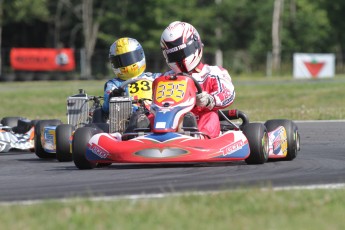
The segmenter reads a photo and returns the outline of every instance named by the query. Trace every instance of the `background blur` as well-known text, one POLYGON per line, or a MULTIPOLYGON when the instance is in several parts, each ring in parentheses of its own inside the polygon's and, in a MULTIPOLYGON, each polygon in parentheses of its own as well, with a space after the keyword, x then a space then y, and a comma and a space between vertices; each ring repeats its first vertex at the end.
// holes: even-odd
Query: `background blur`
POLYGON ((345 73, 344 63, 345 45, 345 0, 337 0, 210 0, 124 0, 120 1, 108 0, 0 0, 0 80, 81 79, 98 79, 111 78, 112 74, 108 60, 108 47, 117 39, 124 36, 136 38, 144 47, 147 60, 147 72, 162 72, 168 70, 159 45, 161 34, 169 23, 176 20, 185 21, 194 25, 200 34, 204 45, 204 62, 221 65, 228 69, 232 76, 250 75, 257 76, 277 76, 292 75, 292 58, 294 52, 313 53, 333 53, 336 57, 336 75, 345 73), (75 54, 76 68, 71 72, 38 72, 18 71, 11 68, 10 61, 10 52, 11 48, 72 48, 75 54))

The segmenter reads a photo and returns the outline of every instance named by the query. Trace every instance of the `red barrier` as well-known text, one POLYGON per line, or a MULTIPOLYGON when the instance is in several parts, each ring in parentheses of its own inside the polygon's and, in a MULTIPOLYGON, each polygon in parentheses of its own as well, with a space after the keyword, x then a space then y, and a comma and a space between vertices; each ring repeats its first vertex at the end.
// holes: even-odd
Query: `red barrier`
POLYGON ((69 48, 58 49, 50 48, 12 48, 10 54, 10 59, 11 67, 16 70, 37 71, 73 71, 75 68, 75 63, 74 50, 69 48))

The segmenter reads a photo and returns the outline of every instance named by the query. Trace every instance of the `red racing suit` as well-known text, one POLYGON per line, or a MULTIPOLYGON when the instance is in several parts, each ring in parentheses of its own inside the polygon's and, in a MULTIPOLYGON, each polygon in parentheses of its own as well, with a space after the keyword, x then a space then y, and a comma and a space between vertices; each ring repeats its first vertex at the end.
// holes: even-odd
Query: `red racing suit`
MULTIPOLYGON (((223 109, 231 105, 235 98, 235 93, 234 86, 232 82, 231 77, 227 70, 219 66, 212 66, 205 64, 201 63, 193 70, 192 75, 199 83, 203 91, 204 91, 213 96, 215 103, 215 107, 211 110, 205 107, 206 108, 195 107, 192 111, 195 115, 197 120, 199 131, 208 134, 212 138, 216 137, 220 135, 220 123, 217 110, 223 109)), ((167 74, 172 73, 170 70, 167 74)))

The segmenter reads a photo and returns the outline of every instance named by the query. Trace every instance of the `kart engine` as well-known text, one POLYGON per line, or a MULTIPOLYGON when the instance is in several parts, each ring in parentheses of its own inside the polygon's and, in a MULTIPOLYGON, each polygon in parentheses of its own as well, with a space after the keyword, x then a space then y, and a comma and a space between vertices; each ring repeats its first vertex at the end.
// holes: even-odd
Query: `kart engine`
POLYGON ((129 121, 132 111, 132 102, 130 98, 126 97, 113 97, 110 99, 109 112, 109 129, 110 133, 113 133, 118 132, 123 133, 126 129, 129 123, 129 121))

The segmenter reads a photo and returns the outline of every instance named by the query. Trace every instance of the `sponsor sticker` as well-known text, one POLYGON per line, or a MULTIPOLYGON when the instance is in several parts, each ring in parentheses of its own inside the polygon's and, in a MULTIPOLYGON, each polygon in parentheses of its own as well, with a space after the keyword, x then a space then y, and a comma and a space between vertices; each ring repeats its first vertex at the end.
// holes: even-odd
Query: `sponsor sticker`
POLYGON ((106 151, 106 150, 99 146, 93 143, 90 147, 90 150, 95 154, 101 158, 104 159, 108 157, 109 156, 109 152, 106 151))
POLYGON ((239 140, 227 146, 220 150, 223 152, 223 156, 226 156, 233 153, 234 152, 240 149, 244 146, 244 144, 243 140, 239 140))
POLYGON ((157 122, 156 124, 156 128, 166 128, 166 122, 157 122))
POLYGON ((182 44, 176 47, 174 47, 170 49, 166 50, 166 52, 167 54, 175 52, 179 50, 181 50, 185 48, 186 48, 187 45, 186 44, 182 44))
POLYGON ((273 153, 273 154, 278 155, 286 155, 287 153, 287 140, 286 131, 284 127, 281 126, 272 132, 272 133, 273 153))

